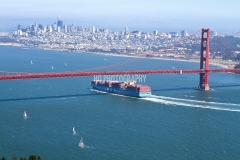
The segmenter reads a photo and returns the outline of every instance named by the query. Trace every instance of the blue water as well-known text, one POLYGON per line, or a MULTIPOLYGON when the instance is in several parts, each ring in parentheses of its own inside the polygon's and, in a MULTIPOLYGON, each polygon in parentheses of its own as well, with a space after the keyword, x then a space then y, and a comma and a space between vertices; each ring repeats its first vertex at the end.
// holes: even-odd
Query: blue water
MULTIPOLYGON (((240 101, 239 97, 240 89, 239 76, 218 73, 210 75, 210 86, 215 91, 203 92, 192 89, 198 85, 198 74, 191 74, 147 75, 145 84, 149 85, 152 89, 153 97, 141 99, 105 94, 89 90, 89 84, 93 77, 84 77, 49 79, 39 79, 0 81, 0 157, 4 156, 9 160, 14 153, 18 158, 34 154, 39 155, 44 159, 78 159, 89 160, 102 159, 106 160, 119 159, 195 159, 238 159, 240 144, 240 101), (86 147, 81 149, 78 145, 81 135, 86 147), (29 118, 23 119, 23 111, 26 111, 29 118), (72 135, 72 129, 74 125, 77 135, 72 135)), ((113 64, 131 59, 126 57, 119 57, 82 53, 70 53, 0 46, 0 71, 21 72, 45 72, 72 71, 86 69, 113 64), (29 64, 32 60, 33 65, 29 64)), ((148 69, 158 69, 185 68, 189 66, 198 67, 198 64, 192 63, 147 59, 143 59, 138 61, 111 69, 111 70, 148 69)))

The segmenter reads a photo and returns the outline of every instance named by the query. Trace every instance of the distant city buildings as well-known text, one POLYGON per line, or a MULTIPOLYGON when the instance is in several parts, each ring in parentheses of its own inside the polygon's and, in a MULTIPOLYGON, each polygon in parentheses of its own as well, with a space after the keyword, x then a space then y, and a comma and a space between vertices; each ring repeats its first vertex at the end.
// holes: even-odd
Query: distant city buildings
POLYGON ((158 31, 156 30, 152 32, 154 33, 153 34, 157 35, 158 33, 158 31))
POLYGON ((96 30, 95 26, 92 26, 91 28, 91 32, 94 33, 96 32, 96 30))
MULTIPOLYGON (((131 31, 127 26, 120 31, 110 31, 106 28, 97 28, 96 26, 86 27, 70 24, 72 25, 64 24, 59 15, 57 21, 47 25, 34 23, 29 25, 25 28, 20 24, 15 28, 17 29, 14 33, 8 32, 7 39, 26 46, 39 47, 37 48, 65 51, 75 51, 98 52, 122 54, 137 54, 145 56, 180 58, 199 58, 199 51, 198 49, 201 42, 201 34, 189 35, 186 30, 182 30, 179 35, 179 31, 165 32, 160 32, 154 29, 151 33, 138 31, 137 30, 131 31)), ((212 58, 220 58, 224 56, 217 52, 215 53, 211 53, 212 58)), ((217 32, 211 31, 211 36, 217 36, 217 32)), ((236 47, 240 49, 240 43, 236 47)), ((237 56, 238 52, 234 52, 237 56)))
POLYGON ((188 34, 185 30, 182 30, 181 33, 181 37, 185 37, 189 35, 188 34))
POLYGON ((127 27, 125 27, 125 33, 126 35, 130 33, 129 28, 127 27))
POLYGON ((22 29, 20 24, 19 26, 18 24, 18 30, 21 30, 22 29))
POLYGON ((57 19, 57 27, 59 28, 58 31, 62 29, 63 27, 63 21, 62 21, 60 16, 58 16, 57 19))

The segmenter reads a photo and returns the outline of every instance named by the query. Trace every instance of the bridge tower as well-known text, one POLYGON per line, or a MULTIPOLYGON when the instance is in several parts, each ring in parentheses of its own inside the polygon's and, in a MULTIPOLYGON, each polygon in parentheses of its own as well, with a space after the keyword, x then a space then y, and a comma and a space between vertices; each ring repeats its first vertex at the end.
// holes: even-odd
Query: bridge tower
POLYGON ((210 29, 202 29, 201 47, 200 64, 200 69, 205 71, 203 72, 205 73, 200 73, 200 80, 198 88, 200 90, 210 90, 209 85, 209 55, 210 39, 210 29))

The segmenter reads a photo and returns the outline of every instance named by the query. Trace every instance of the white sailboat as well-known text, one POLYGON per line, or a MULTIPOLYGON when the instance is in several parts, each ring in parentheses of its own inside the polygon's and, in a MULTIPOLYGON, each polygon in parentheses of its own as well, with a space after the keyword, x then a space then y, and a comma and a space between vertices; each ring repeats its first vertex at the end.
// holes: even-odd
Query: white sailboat
POLYGON ((25 119, 29 116, 27 116, 26 111, 24 111, 23 116, 24 120, 25 119))
POLYGON ((33 63, 31 59, 31 61, 31 66, 33 63))
POLYGON ((81 138, 81 139, 79 143, 79 147, 84 148, 84 146, 85 146, 83 142, 82 137, 81 138))
POLYGON ((65 66, 67 66, 66 62, 65 61, 65 66))
POLYGON ((51 69, 54 69, 52 65, 51 69))
POLYGON ((73 134, 76 134, 75 128, 73 126, 73 134))

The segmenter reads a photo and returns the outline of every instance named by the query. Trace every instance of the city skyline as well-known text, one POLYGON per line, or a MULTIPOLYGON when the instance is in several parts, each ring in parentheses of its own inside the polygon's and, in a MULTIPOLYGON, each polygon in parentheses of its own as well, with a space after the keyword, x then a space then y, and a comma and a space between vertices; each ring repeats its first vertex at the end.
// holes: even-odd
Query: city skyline
POLYGON ((10 1, 0 1, 1 4, 0 9, 1 10, 0 19, 4 20, 19 19, 20 22, 23 19, 29 19, 28 23, 35 23, 31 21, 36 21, 43 20, 39 23, 48 23, 56 18, 57 15, 61 15, 62 19, 64 19, 66 23, 76 23, 77 25, 88 26, 93 26, 93 25, 102 27, 119 28, 126 26, 133 28, 149 28, 161 30, 165 30, 168 28, 171 30, 178 30, 183 29, 195 31, 202 28, 211 28, 217 31, 239 31, 240 26, 239 15, 237 14, 238 10, 239 2, 235 0, 231 0, 231 2, 199 0, 195 1, 176 1, 172 0, 168 1, 163 1, 151 0, 147 2, 142 0, 136 1, 117 0, 113 2, 108 0, 99 1, 95 0, 89 1, 84 0, 80 1, 70 0, 66 2, 62 0, 49 2, 45 0, 40 1, 38 0, 31 2, 24 0, 20 2, 15 0, 10 1))

